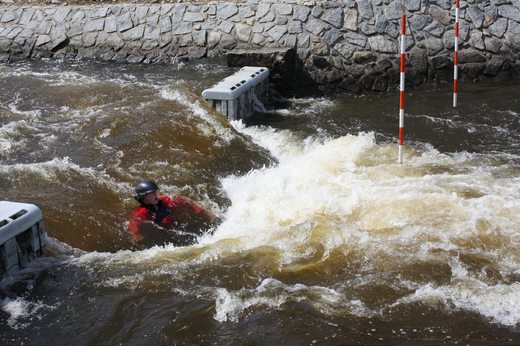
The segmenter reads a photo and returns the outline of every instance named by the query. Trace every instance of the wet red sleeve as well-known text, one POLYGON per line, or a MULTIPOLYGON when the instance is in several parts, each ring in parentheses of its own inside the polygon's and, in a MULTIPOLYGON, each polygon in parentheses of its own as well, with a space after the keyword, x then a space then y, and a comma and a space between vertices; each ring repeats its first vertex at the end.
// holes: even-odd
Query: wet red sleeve
POLYGON ((197 214, 198 214, 204 211, 204 209, 200 206, 190 200, 185 198, 181 196, 174 196, 171 200, 172 203, 174 207, 186 209, 190 210, 197 214))
POLYGON ((140 234, 141 230, 141 225, 145 222, 151 220, 149 213, 147 209, 142 207, 137 207, 139 208, 134 209, 131 214, 128 221, 128 229, 131 233, 135 235, 140 234))

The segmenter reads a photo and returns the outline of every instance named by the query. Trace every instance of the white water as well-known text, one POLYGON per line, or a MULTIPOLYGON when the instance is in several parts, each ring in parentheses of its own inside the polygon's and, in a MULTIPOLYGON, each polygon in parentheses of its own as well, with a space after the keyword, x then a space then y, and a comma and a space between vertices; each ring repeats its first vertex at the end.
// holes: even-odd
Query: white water
MULTIPOLYGON (((512 176, 507 155, 500 159, 478 154, 462 153, 449 155, 441 154, 431 148, 408 148, 403 166, 395 164, 395 145, 376 144, 372 133, 332 138, 300 138, 289 131, 280 131, 267 127, 245 127, 240 123, 233 123, 235 129, 269 151, 280 163, 241 175, 222 178, 222 187, 232 204, 223 215, 224 220, 213 234, 201 237, 200 243, 189 248, 158 247, 134 253, 126 251, 113 254, 89 253, 72 261, 79 266, 152 266, 151 275, 161 275, 188 269, 193 262, 183 260, 183 255, 192 251, 200 252, 195 261, 202 267, 213 260, 262 247, 275 248, 279 256, 276 260, 279 268, 290 268, 309 257, 318 256, 318 261, 325 261, 334 253, 354 254, 365 262, 362 273, 330 287, 324 286, 288 285, 267 276, 257 289, 229 290, 215 287, 216 321, 238 321, 249 308, 277 309, 287 302, 304 299, 324 314, 350 314, 367 317, 382 314, 388 307, 417 302, 436 305, 440 300, 448 309, 453 308, 477 312, 493 321, 506 325, 514 325, 520 321, 520 287, 517 283, 495 282, 487 276, 485 267, 479 272, 469 270, 456 254, 475 254, 496 266, 505 279, 519 269, 520 257, 517 252, 520 241, 520 178, 512 176), (415 292, 374 310, 358 299, 353 299, 349 291, 354 285, 384 282, 386 272, 393 272, 401 265, 424 261, 446 263, 452 270, 449 284, 439 285, 406 279, 397 280, 401 288, 415 292), (166 266, 162 264, 165 257, 169 259, 166 266)), ((62 158, 46 163, 12 166, 8 169, 36 170, 48 179, 55 176, 54 170, 72 169, 97 179, 102 179, 120 191, 130 188, 115 183, 95 170, 82 168, 62 158)), ((140 274, 125 273, 120 275, 113 274, 97 284, 104 287, 125 287, 136 290, 148 278, 140 274)), ((5 308, 15 320, 21 310, 13 303, 5 308)))
MULTIPOLYGON (((520 267, 520 185, 518 157, 499 153, 492 155, 466 153, 442 154, 429 146, 407 147, 404 166, 396 165, 396 145, 376 143, 373 132, 332 138, 326 135, 304 138, 288 130, 281 131, 268 127, 246 127, 239 123, 233 123, 234 130, 199 102, 195 96, 178 88, 156 88, 148 82, 138 86, 152 89, 157 96, 182 105, 190 117, 198 118, 197 127, 203 135, 220 140, 217 145, 225 146, 237 138, 235 130, 270 152, 279 163, 240 175, 221 178, 222 189, 232 204, 222 215, 223 221, 213 234, 201 237, 199 244, 188 248, 156 247, 139 252, 121 251, 115 254, 94 252, 74 257, 68 263, 102 274, 101 279, 91 284, 95 287, 124 288, 132 291, 146 287, 146 283, 156 277, 188 277, 194 266, 203 267, 215 261, 267 247, 273 254, 272 262, 279 270, 296 271, 304 265, 332 261, 339 253, 356 265, 354 273, 332 284, 314 285, 287 283, 265 275, 254 288, 231 289, 218 286, 193 288, 196 294, 208 295, 215 300, 217 321, 239 321, 251 309, 282 309, 285 303, 305 301, 326 315, 382 316, 388 308, 418 302, 435 306, 440 302, 447 310, 457 309, 479 313, 491 322, 515 326, 520 320, 520 286, 514 281, 520 267), (447 266, 447 282, 439 283, 396 275, 402 266, 425 262, 447 266), (403 296, 375 307, 351 294, 370 284, 399 287, 403 296), (486 264, 473 269, 463 256, 471 256, 486 264)), ((0 164, 0 173, 49 182, 58 180, 67 172, 109 188, 117 195, 129 195, 132 186, 113 177, 102 167, 83 167, 66 156, 32 163, 0 164)), ((34 131, 38 136, 49 132, 33 119, 42 116, 37 110, 21 111, 16 101, 8 108, 18 119, 0 127, 0 148, 6 156, 25 147, 22 131, 34 131)), ((5 298, 1 309, 9 315, 9 325, 15 329, 53 307, 19 298, 5 298)), ((91 107, 84 112, 60 109, 66 121, 52 125, 75 132, 88 119, 102 117, 103 107, 91 107)), ((474 131, 484 125, 474 126, 425 115, 427 120, 474 131)), ((310 101, 308 111, 318 113, 324 108, 334 106, 330 100, 310 101)), ((133 176, 149 165, 148 161, 132 163, 125 175, 133 176)), ((75 74, 69 74, 67 83, 74 85, 79 80, 75 74)), ((110 128, 100 129, 100 138, 110 137, 110 128)), ((179 187, 166 185, 163 190, 167 193, 176 192, 179 187)), ((154 165, 161 169, 169 165, 162 160, 154 165)), ((501 127, 493 127, 493 132, 500 133, 505 130, 501 127)), ((172 167, 176 169, 189 171, 189 167, 172 167)), ((98 83, 87 78, 84 83, 98 83)), ((52 135, 41 142, 53 140, 52 135)), ((512 118, 519 115, 511 111, 512 118)))
MULTIPOLYGON (((394 146, 376 144, 372 134, 363 134, 319 141, 310 139, 298 140, 291 132, 258 127, 246 128, 235 122, 235 128, 251 137, 254 142, 268 149, 281 162, 277 165, 250 172, 244 176, 224 178, 223 187, 232 202, 224 221, 213 235, 201 240, 202 245, 233 238, 234 252, 265 246, 276 247, 280 252, 279 266, 288 266, 314 254, 317 242, 324 248, 323 261, 335 248, 345 252, 353 251, 364 258, 372 269, 392 271, 402 263, 421 261, 441 261, 449 264, 452 271, 451 284, 441 286, 401 281, 402 286, 416 289, 414 294, 395 303, 400 304, 414 301, 431 302, 433 297, 441 300, 448 306, 477 312, 501 324, 514 325, 520 321, 520 285, 488 282, 484 267, 479 275, 464 269, 465 265, 451 253, 474 253, 496 265, 504 277, 514 274, 520 263, 517 249, 520 242, 520 178, 504 175, 510 168, 490 157, 466 153, 444 155, 430 149, 408 151, 405 164, 401 167, 394 162, 394 146), (382 264, 378 258, 390 260, 382 264)), ((219 290, 215 319, 236 321, 244 310, 254 305, 276 308, 287 299, 286 293, 268 299, 257 294, 244 298, 244 292, 219 290)), ((349 302, 348 294, 334 291, 339 301, 349 302)), ((339 312, 341 304, 332 304, 331 310, 339 312)), ((366 308, 361 308, 354 314, 367 315, 366 308)))
MULTIPOLYGON (((77 264, 91 265, 99 261, 118 266, 131 264, 150 265, 156 275, 187 270, 194 262, 182 258, 191 251, 199 252, 195 261, 199 267, 220 258, 264 247, 274 248, 278 256, 275 260, 280 269, 296 267, 301 261, 318 256, 312 261, 326 261, 336 253, 352 254, 364 263, 358 274, 332 286, 289 285, 266 276, 257 288, 234 290, 215 287, 216 321, 238 321, 250 308, 279 309, 285 303, 303 299, 325 314, 349 314, 365 317, 383 314, 390 307, 417 302, 435 305, 441 301, 446 308, 477 312, 491 321, 506 325, 514 325, 520 322, 520 286, 506 279, 518 271, 520 259, 517 249, 520 243, 520 178, 510 175, 516 169, 503 162, 511 158, 505 155, 501 159, 479 154, 461 153, 449 155, 441 154, 431 148, 409 148, 403 166, 395 164, 395 145, 376 144, 372 133, 324 139, 302 139, 288 131, 278 131, 268 127, 245 127, 240 123, 234 123, 234 128, 271 152, 279 160, 278 164, 249 172, 242 176, 230 176, 222 179, 222 186, 232 205, 223 213, 224 220, 213 234, 201 237, 199 244, 190 248, 158 247, 136 253, 122 252, 115 254, 89 254, 80 258, 77 264), (411 266, 417 262, 443 263, 451 269, 450 283, 442 285, 396 277, 399 287, 415 292, 373 309, 360 300, 353 298, 349 291, 360 285, 382 283, 387 279, 385 273, 392 273, 405 263, 411 266), (491 264, 474 271, 460 258, 459 254, 475 255, 491 264), (488 274, 488 267, 498 268, 504 280, 491 278, 488 274), (160 264, 166 257, 175 262, 167 265, 160 264)), ((137 274, 108 278, 101 286, 137 288, 146 278, 137 274)))

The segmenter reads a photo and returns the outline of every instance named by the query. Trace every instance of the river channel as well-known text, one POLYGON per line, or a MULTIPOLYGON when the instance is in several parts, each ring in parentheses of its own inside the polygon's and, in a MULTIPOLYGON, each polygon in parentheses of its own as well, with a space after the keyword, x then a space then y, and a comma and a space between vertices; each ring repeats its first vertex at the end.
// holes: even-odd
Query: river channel
POLYGON ((0 199, 33 203, 41 207, 53 255, 37 260, 15 278, 0 281, 0 336, 3 344, 139 345, 250 344, 322 345, 392 343, 397 344, 519 344, 520 309, 520 97, 518 81, 460 84, 459 108, 452 110, 450 84, 423 87, 407 92, 404 164, 397 164, 398 92, 357 96, 340 95, 318 98, 292 99, 253 123, 231 122, 208 107, 200 93, 234 71, 218 60, 168 65, 129 65, 40 61, 0 66, 0 199), (136 204, 132 197, 133 186, 142 179, 156 180, 165 195, 184 195, 215 213, 220 221, 211 225, 196 219, 191 225, 198 233, 196 244, 180 246, 173 243, 135 248, 126 230, 127 215, 136 204))

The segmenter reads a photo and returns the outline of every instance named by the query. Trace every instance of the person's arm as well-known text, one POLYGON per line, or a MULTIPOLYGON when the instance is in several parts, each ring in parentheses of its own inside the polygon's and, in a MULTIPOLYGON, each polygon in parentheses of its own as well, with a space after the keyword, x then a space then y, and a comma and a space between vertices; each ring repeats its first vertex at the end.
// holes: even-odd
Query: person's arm
POLYGON ((132 235, 132 242, 138 242, 144 238, 141 234, 142 230, 141 227, 144 222, 148 221, 148 211, 144 208, 136 208, 131 214, 128 221, 128 230, 132 235))
POLYGON ((206 210, 202 207, 190 200, 181 196, 174 196, 171 200, 175 207, 177 207, 186 209, 190 210, 195 213, 195 214, 200 215, 209 221, 213 221, 216 220, 216 216, 210 211, 206 210))

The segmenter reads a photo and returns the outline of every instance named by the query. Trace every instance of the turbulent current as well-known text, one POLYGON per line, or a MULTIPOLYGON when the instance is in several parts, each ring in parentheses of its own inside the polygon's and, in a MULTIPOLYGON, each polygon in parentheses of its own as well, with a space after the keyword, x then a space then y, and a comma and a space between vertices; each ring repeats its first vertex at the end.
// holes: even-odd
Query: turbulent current
POLYGON ((291 99, 252 124, 231 122, 208 107, 200 95, 203 90, 234 71, 217 62, 148 66, 85 63, 75 64, 52 61, 0 65, 0 200, 31 202, 42 208, 52 255, 37 260, 15 277, 0 281, 0 335, 2 344, 251 344, 365 344, 520 343, 520 306, 520 83, 498 81, 461 87, 458 110, 452 110, 448 84, 407 92, 405 164, 397 165, 398 97, 396 93, 355 97, 341 96, 307 99, 291 99), (220 222, 211 226, 193 223, 199 235, 196 244, 188 246, 165 245, 134 249, 125 227, 128 213, 136 205, 131 195, 134 184, 147 177, 158 182, 164 195, 183 194, 218 215, 220 222))

